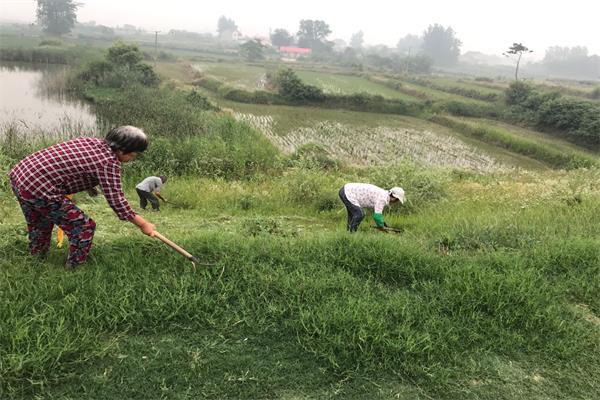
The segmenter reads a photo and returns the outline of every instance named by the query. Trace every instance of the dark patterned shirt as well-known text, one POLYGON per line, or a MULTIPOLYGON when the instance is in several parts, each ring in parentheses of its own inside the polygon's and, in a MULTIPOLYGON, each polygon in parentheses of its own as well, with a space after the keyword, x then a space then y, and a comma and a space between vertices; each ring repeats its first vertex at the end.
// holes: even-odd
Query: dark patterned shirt
POLYGON ((96 138, 78 138, 54 145, 30 155, 21 161, 10 171, 9 176, 12 184, 20 190, 24 190, 35 196, 51 201, 62 201, 65 195, 86 190, 100 184, 106 200, 121 220, 130 220, 136 215, 130 206, 124 196, 121 183, 121 164, 117 157, 105 140, 96 138))

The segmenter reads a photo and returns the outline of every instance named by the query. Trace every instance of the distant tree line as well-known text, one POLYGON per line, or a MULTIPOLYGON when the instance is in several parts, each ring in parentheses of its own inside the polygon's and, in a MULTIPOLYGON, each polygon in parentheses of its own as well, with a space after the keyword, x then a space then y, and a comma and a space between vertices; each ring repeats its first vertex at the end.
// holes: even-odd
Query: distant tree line
POLYGON ((600 56, 596 55, 588 55, 588 48, 582 46, 568 47, 553 46, 547 49, 544 58, 541 63, 544 69, 550 73, 561 76, 567 76, 592 79, 600 79, 600 56))
POLYGON ((301 20, 298 32, 294 35, 284 29, 275 29, 270 36, 272 45, 276 47, 287 46, 295 46, 311 48, 312 52, 309 58, 316 61, 331 62, 359 70, 371 66, 389 69, 395 72, 414 73, 429 73, 432 65, 452 65, 457 62, 460 51, 461 42, 451 27, 446 28, 438 24, 431 25, 424 31, 422 36, 408 35, 399 41, 396 49, 392 49, 382 45, 364 47, 364 32, 360 30, 353 34, 350 40, 350 44, 340 51, 334 51, 334 43, 326 38, 331 32, 328 24, 319 20, 301 20))

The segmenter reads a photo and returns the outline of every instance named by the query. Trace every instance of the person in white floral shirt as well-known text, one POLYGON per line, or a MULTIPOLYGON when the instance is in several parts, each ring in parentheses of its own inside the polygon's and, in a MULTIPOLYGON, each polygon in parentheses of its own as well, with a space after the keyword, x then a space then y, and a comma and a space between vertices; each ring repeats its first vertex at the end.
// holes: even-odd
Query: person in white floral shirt
POLYGON ((394 187, 389 190, 384 189, 374 185, 365 183, 347 183, 340 189, 339 194, 340 198, 346 207, 348 215, 347 229, 351 232, 355 232, 364 218, 364 213, 363 208, 368 208, 373 210, 373 215, 377 228, 384 231, 386 226, 383 216, 383 208, 391 203, 399 202, 404 205, 405 199, 405 191, 400 187, 394 187))

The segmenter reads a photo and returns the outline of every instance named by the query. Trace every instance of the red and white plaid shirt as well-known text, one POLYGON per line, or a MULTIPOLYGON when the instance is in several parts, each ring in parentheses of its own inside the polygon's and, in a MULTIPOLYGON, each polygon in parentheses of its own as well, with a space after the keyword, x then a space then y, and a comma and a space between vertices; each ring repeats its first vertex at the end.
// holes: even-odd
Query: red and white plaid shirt
POLYGON ((65 195, 80 192, 100 184, 106 200, 121 220, 130 220, 136 215, 128 203, 124 196, 121 183, 121 163, 106 141, 102 139, 85 137, 71 140, 48 147, 33 154, 20 161, 9 173, 11 183, 17 188, 49 201, 63 201, 65 195))

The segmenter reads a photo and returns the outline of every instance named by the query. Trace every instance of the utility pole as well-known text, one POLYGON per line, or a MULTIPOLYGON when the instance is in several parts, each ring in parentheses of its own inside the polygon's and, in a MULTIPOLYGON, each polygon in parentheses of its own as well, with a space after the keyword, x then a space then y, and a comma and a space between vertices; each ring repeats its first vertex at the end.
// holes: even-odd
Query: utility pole
POLYGON ((156 68, 157 58, 157 43, 158 33, 162 32, 160 31, 154 31, 155 33, 155 57, 154 62, 156 68))

